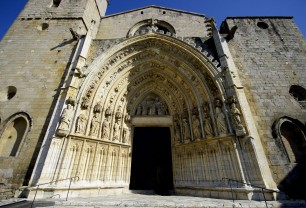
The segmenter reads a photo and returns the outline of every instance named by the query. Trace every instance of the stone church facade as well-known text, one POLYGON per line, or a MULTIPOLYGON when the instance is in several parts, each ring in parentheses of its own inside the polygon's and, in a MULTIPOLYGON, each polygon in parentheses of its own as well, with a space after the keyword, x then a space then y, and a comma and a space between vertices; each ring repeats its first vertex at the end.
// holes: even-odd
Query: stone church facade
MULTIPOLYGON (((117 14, 105 16, 108 0, 30 0, 0 43, 0 191, 15 190, 16 195, 33 197, 35 186, 42 183, 38 190, 38 197, 47 197, 56 194, 66 194, 71 181, 71 197, 117 194, 130 190, 152 189, 161 194, 175 193, 220 198, 231 198, 233 190, 236 197, 242 199, 262 199, 261 190, 242 184, 246 183, 283 192, 293 198, 306 198, 297 184, 305 184, 305 171, 306 71, 306 43, 291 17, 228 17, 218 30, 213 19, 203 15, 155 6, 151 6, 117 14)), ((266 190, 266 198, 275 199, 275 195, 266 190)))

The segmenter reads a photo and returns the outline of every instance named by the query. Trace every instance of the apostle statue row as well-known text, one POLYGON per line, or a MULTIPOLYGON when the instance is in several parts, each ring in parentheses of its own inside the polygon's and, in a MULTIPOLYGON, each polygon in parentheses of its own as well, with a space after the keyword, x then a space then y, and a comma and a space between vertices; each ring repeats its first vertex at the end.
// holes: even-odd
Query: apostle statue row
MULTIPOLYGON (((116 112, 114 117, 115 117, 113 124, 111 124, 111 116, 112 114, 109 107, 105 112, 105 116, 101 128, 101 138, 108 141, 119 142, 127 144, 130 143, 130 128, 123 123, 125 122, 121 122, 122 114, 121 112, 116 112)), ((73 107, 71 104, 67 104, 67 107, 63 111, 60 120, 58 131, 69 131, 72 122, 72 118, 74 113, 73 107)), ((95 137, 99 137, 99 131, 101 122, 100 121, 101 116, 100 111, 95 111, 90 124, 89 136, 95 137)), ((80 113, 76 120, 75 129, 75 133, 80 134, 85 134, 88 120, 88 118, 84 113, 80 113)))
MULTIPOLYGON (((208 102, 204 104, 202 110, 203 108, 202 126, 200 119, 200 114, 196 111, 192 113, 191 120, 191 126, 189 123, 189 116, 186 112, 181 115, 181 119, 178 118, 174 119, 174 133, 176 140, 180 143, 187 143, 191 141, 197 141, 203 138, 212 137, 214 136, 219 137, 226 136, 229 132, 225 114, 222 107, 222 102, 220 99, 216 99, 214 103, 214 123, 212 120, 209 106, 208 102), (215 129, 214 131, 213 124, 215 124, 215 129), (203 125, 203 131, 201 130, 203 125)), ((241 118, 241 113, 237 106, 237 98, 233 96, 228 99, 228 103, 230 107, 229 115, 233 130, 236 135, 241 137, 246 135, 246 131, 242 123, 241 118)))
MULTIPOLYGON (((221 137, 226 136, 229 132, 229 128, 226 117, 225 109, 221 100, 219 99, 215 99, 214 106, 214 113, 211 113, 210 107, 208 103, 205 103, 202 107, 203 114, 199 113, 197 108, 193 109, 191 113, 185 112, 179 116, 174 116, 174 126, 173 124, 175 138, 180 143, 184 143, 198 140, 209 137, 221 137)), ((103 140, 107 140, 115 142, 130 143, 130 128, 122 121, 123 117, 122 109, 120 105, 114 114, 109 107, 105 110, 105 117, 101 122, 101 113, 103 107, 99 106, 94 109, 93 116, 90 122, 89 136, 96 137, 101 137, 103 140)), ((167 115, 168 112, 166 104, 157 97, 152 97, 139 104, 136 111, 136 115, 167 115)), ((238 137, 242 137, 247 134, 242 122, 242 115, 237 106, 237 98, 233 96, 227 99, 229 107, 229 117, 233 131, 238 137)), ((70 130, 74 112, 73 105, 68 103, 61 116, 59 124, 58 131, 68 132, 70 130)), ((75 133, 80 134, 85 134, 89 117, 82 113, 80 113, 76 120, 75 129, 75 133)))

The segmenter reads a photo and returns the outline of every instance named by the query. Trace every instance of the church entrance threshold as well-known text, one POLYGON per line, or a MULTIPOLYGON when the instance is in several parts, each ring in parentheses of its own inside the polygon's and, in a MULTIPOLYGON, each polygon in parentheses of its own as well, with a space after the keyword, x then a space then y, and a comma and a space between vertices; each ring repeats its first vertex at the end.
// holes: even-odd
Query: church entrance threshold
POLYGON ((134 130, 134 134, 132 156, 132 165, 131 169, 130 190, 154 190, 156 194, 165 195, 169 195, 169 190, 173 189, 172 159, 171 156, 171 142, 170 129, 166 127, 136 127, 134 130))

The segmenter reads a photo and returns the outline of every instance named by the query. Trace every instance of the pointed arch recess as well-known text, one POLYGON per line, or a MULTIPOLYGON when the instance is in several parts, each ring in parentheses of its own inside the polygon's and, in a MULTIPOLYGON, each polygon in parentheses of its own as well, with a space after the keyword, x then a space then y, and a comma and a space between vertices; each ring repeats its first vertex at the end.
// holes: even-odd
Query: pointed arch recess
POLYGON ((96 103, 100 102, 104 111, 109 106, 118 107, 120 99, 125 99, 126 108, 124 114, 131 114, 139 101, 138 96, 139 90, 144 91, 143 85, 148 89, 151 86, 150 92, 158 91, 159 96, 167 98, 166 102, 172 115, 179 114, 194 108, 200 109, 204 102, 212 103, 215 98, 219 98, 224 99, 225 91, 223 85, 223 81, 217 68, 208 57, 204 56, 200 51, 182 41, 172 37, 153 33, 143 35, 134 37, 126 40, 110 49, 107 53, 103 54, 96 58, 92 64, 87 68, 90 73, 84 82, 77 96, 77 100, 85 106, 90 106, 92 109, 96 103), (149 85, 145 85, 148 83, 157 83, 149 85))
POLYGON ((302 147, 304 147, 306 143, 305 139, 306 137, 306 128, 304 124, 298 120, 287 116, 283 116, 278 119, 273 123, 272 128, 272 134, 275 140, 275 142, 278 147, 281 151, 285 157, 288 163, 295 163, 296 161, 295 157, 293 152, 295 147, 291 145, 299 139, 296 138, 296 141, 295 141, 290 137, 287 138, 288 135, 284 135, 284 131, 288 131, 289 133, 293 134, 297 137, 303 138, 304 138, 303 141, 299 141, 300 143, 304 143, 303 145, 299 144, 302 147), (288 125, 290 126, 288 130, 288 125), (296 131, 298 132, 293 132, 296 131))
POLYGON ((3 130, 0 135, 0 156, 6 156, 4 157, 13 156, 17 156, 20 151, 21 148, 24 140, 27 134, 31 129, 32 125, 32 120, 30 116, 25 112, 19 112, 12 115, 7 119, 6 120, 4 124, 3 130))

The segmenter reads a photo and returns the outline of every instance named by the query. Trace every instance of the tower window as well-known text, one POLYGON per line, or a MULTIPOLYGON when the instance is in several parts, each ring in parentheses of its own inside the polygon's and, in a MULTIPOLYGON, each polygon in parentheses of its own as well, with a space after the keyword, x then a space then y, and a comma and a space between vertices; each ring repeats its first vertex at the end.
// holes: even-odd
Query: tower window
POLYGON ((294 97, 297 102, 299 102, 300 105, 304 108, 306 108, 306 91, 303 87, 296 85, 292 85, 289 90, 290 95, 294 97))
POLYGON ((60 5, 61 1, 62 0, 53 0, 52 8, 53 7, 58 7, 60 5))

